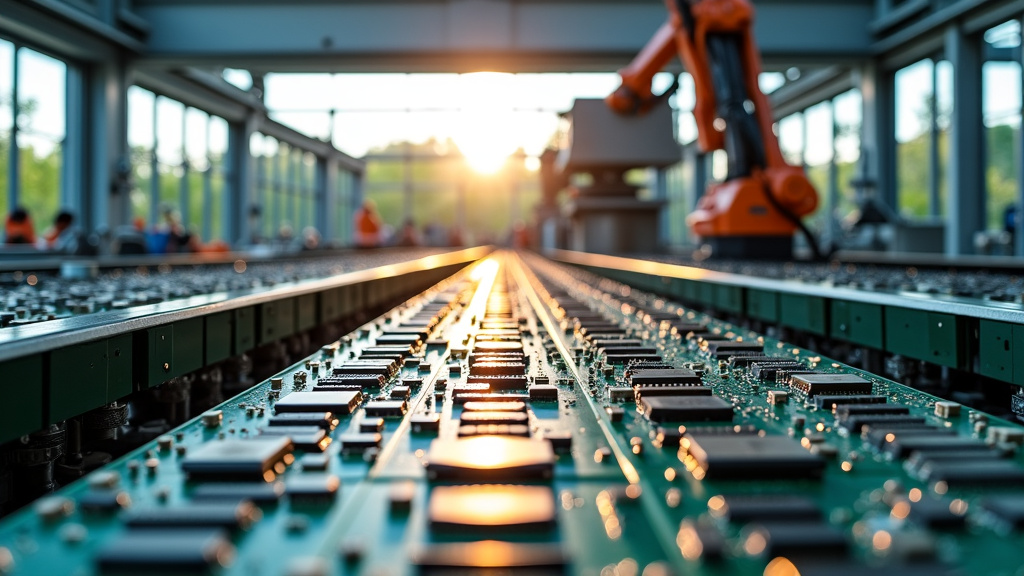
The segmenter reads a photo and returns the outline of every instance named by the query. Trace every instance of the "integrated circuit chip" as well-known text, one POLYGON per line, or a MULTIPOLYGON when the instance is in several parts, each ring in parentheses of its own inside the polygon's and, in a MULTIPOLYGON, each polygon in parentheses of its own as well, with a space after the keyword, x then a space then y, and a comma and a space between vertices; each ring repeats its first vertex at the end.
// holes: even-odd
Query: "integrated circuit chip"
POLYGON ((551 477, 555 456, 550 443, 542 440, 504 436, 481 436, 454 440, 444 439, 434 440, 426 457, 426 467, 429 478, 462 481, 485 481, 489 480, 508 481, 515 479, 543 479, 551 477))
POLYGON ((289 437, 262 436, 248 439, 232 439, 207 442, 189 453, 181 464, 182 470, 191 476, 212 480, 263 479, 270 482, 279 474, 284 472, 286 466, 293 461, 293 444, 289 437))
POLYGON ((490 529, 533 531, 550 529, 555 524, 555 502, 551 488, 543 486, 497 485, 470 485, 466 486, 437 486, 431 491, 428 513, 432 530, 459 530, 476 531, 490 529))
POLYGON ((335 414, 346 415, 355 410, 362 400, 362 392, 354 391, 324 392, 319 391, 315 392, 294 392, 277 401, 274 408, 276 413, 295 412, 315 412, 319 413, 330 412, 335 414))
POLYGON ((653 422, 710 421, 725 422, 732 421, 733 415, 733 408, 732 404, 716 396, 644 396, 641 401, 642 409, 645 416, 653 422))
POLYGON ((820 478, 826 462, 820 457, 805 450, 790 438, 783 436, 762 436, 749 434, 709 435, 687 433, 681 445, 686 467, 699 479, 731 479, 820 478))
POLYGON ((102 572, 111 572, 145 574, 155 572, 206 573, 212 569, 229 567, 235 559, 235 549, 223 531, 216 529, 201 529, 179 530, 155 529, 129 531, 103 546, 96 554, 96 564, 102 572))
POLYGON ((872 394, 872 383, 862 377, 851 374, 835 374, 811 373, 809 374, 794 374, 790 380, 790 385, 794 388, 803 391, 809 396, 815 396, 819 394, 872 394))

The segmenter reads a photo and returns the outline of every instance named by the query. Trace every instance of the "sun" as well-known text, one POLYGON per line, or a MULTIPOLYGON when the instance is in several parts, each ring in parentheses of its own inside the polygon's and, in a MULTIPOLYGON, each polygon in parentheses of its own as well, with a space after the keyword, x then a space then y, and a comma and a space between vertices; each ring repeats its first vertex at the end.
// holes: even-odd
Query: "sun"
POLYGON ((505 166, 510 156, 518 149, 515 104, 514 75, 489 71, 460 75, 459 92, 460 111, 456 120, 453 138, 471 168, 481 174, 494 174, 505 166))

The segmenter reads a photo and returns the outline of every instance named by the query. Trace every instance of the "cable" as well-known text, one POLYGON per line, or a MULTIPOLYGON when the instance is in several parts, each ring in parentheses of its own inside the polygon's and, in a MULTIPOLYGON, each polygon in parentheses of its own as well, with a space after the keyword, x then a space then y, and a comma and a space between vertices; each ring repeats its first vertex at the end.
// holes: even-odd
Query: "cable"
POLYGON ((797 227, 805 238, 812 252, 814 259, 818 261, 827 261, 837 251, 834 245, 828 249, 827 253, 823 252, 819 244, 818 240, 810 230, 799 217, 782 205, 774 196, 766 181, 762 181, 763 185, 762 188, 769 203, 791 223, 797 227))

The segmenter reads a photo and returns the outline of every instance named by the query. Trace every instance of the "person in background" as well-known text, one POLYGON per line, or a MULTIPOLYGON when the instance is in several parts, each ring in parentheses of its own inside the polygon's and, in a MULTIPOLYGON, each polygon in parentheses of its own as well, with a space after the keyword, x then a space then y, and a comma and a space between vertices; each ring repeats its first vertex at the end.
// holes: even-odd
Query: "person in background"
POLYGON ((354 219, 354 238, 356 246, 360 248, 373 248, 381 245, 383 228, 381 220, 377 212, 375 203, 371 199, 366 199, 361 207, 355 212, 354 219))
POLYGON ((74 234, 72 227, 74 218, 72 212, 65 210, 61 210, 57 215, 51 227, 45 231, 38 247, 42 249, 55 250, 62 244, 66 242, 67 238, 74 234))
POLYGON ((420 242, 416 228, 413 220, 410 218, 405 220, 397 235, 396 245, 402 247, 410 247, 419 246, 420 242))
POLYGON ((12 211, 7 218, 5 226, 5 240, 6 244, 25 244, 34 245, 36 241, 36 237, 30 215, 25 208, 19 206, 12 211))

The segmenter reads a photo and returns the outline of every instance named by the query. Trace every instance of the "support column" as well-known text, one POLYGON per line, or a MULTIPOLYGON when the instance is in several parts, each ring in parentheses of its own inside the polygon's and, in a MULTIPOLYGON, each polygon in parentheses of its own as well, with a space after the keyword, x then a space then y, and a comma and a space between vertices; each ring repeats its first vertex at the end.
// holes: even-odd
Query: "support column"
POLYGON ((667 168, 653 168, 651 182, 653 196, 655 200, 663 201, 664 203, 659 213, 659 245, 664 246, 671 244, 670 231, 670 216, 668 192, 667 172, 667 168))
MULTIPOLYGON (((121 59, 112 59, 101 63, 95 63, 89 72, 88 103, 89 114, 87 128, 88 151, 85 160, 85 168, 89 175, 83 200, 82 212, 84 229, 95 230, 102 228, 111 229, 130 222, 130 205, 128 179, 130 167, 127 139, 127 90, 128 86, 126 69, 121 59)), ((156 173, 152 176, 156 182, 156 173)))
MULTIPOLYGON (((1022 222, 1024 222, 1024 99, 1021 103, 1022 126, 1018 133, 1016 145, 1017 149, 1018 183, 1018 194, 1016 218, 1014 229, 1014 255, 1019 258, 1024 257, 1024 230, 1022 230, 1022 222)), ((1024 95, 1024 42, 1017 50, 1017 58, 1022 66, 1021 84, 1019 88, 1024 95)), ((1024 16, 1018 20, 1024 28, 1024 16)))
POLYGON ((860 161, 863 167, 861 173, 875 183, 877 200, 891 208, 894 212, 898 212, 896 161, 895 118, 895 95, 894 76, 890 71, 882 70, 877 64, 871 63, 864 66, 859 72, 862 97, 863 115, 861 142, 862 151, 860 161))
MULTIPOLYGON (((255 179, 255 166, 250 153, 250 138, 255 133, 256 117, 251 113, 245 121, 229 124, 228 133, 228 148, 225 161, 224 188, 224 237, 237 246, 251 243, 255 230, 251 230, 250 213, 253 206, 253 191, 255 179)), ((262 207, 263 217, 266 217, 266 207, 262 207)))
POLYGON ((952 65, 954 77, 954 104, 951 122, 949 156, 952 160, 949 165, 949 188, 946 203, 946 225, 945 252, 947 256, 956 256, 974 253, 974 233, 985 228, 984 132, 982 108, 982 79, 981 68, 982 60, 979 38, 966 36, 959 26, 953 24, 945 32, 945 49, 947 57, 952 65))
POLYGON ((313 204, 313 224, 320 233, 322 238, 325 243, 336 239, 338 227, 336 222, 340 201, 338 197, 338 164, 335 159, 317 157, 316 166, 315 194, 313 204))

